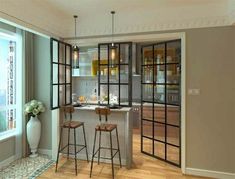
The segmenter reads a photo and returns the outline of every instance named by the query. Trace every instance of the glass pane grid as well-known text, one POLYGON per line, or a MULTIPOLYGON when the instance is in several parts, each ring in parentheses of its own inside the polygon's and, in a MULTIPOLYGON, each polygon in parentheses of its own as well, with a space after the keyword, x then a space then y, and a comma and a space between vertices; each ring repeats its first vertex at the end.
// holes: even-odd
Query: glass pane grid
MULTIPOLYGON (((152 124, 153 133, 153 137, 149 137, 149 136, 145 134, 143 129, 141 136, 153 141, 152 146, 152 151, 150 150, 144 151, 150 155, 163 160, 176 166, 180 166, 180 159, 179 161, 180 153, 180 84, 180 40, 177 41, 169 42, 165 42, 154 45, 144 46, 142 48, 141 83, 142 87, 141 88, 142 92, 141 96, 142 108, 142 123, 144 126, 146 120, 150 124, 152 124), (145 106, 149 103, 148 107, 145 106)), ((142 150, 145 144, 146 143, 142 142, 142 150)), ((148 143, 150 146, 151 142, 148 143)))
POLYGON ((51 102, 51 109, 55 109, 63 105, 70 104, 71 104, 71 88, 72 82, 71 77, 72 73, 71 54, 71 45, 65 43, 61 41, 56 40, 52 38, 51 40, 52 42, 51 50, 52 54, 51 53, 52 59, 51 58, 52 70, 52 75, 51 79, 52 83, 51 91, 52 89, 51 102), (56 56, 56 61, 55 59, 56 56))
MULTIPOLYGON (((103 86, 107 86, 106 89, 105 95, 108 100, 106 104, 110 104, 111 100, 110 93, 117 95, 118 103, 118 105, 123 106, 129 106, 131 99, 130 87, 129 87, 131 79, 129 76, 129 71, 131 67, 129 63, 130 61, 130 54, 124 54, 127 53, 131 53, 130 48, 132 44, 130 43, 116 43, 115 45, 117 49, 115 59, 112 59, 111 48, 111 44, 99 44, 98 47, 98 61, 100 72, 98 77, 99 83, 99 89, 103 86), (114 86, 115 86, 117 93, 113 92, 114 91, 110 88, 114 88, 114 86)), ((101 90, 99 90, 98 94, 102 99, 103 93, 101 90)))

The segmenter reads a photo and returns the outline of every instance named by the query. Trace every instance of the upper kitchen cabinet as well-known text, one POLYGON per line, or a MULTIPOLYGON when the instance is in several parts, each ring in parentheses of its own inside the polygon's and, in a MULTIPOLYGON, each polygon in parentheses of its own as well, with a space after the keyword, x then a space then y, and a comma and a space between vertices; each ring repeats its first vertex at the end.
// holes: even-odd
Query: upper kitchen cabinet
POLYGON ((121 43, 115 43, 114 48, 110 43, 98 44, 98 80, 99 88, 98 93, 99 91, 100 100, 105 104, 113 104, 121 106, 131 106, 132 102, 132 46, 132 42, 123 42, 121 43), (115 49, 115 53, 113 53, 113 49, 115 49))
POLYGON ((81 76, 96 76, 97 74, 98 56, 98 51, 97 47, 82 47, 80 48, 79 57, 79 68, 77 69, 73 69, 72 77, 81 76))

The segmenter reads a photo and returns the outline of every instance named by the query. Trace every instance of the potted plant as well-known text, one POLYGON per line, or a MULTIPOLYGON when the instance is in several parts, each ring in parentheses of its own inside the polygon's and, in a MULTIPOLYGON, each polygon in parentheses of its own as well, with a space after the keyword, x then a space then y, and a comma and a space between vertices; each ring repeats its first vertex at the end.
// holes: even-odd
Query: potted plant
POLYGON ((26 103, 24 107, 24 114, 30 116, 30 119, 27 124, 27 140, 29 144, 31 152, 30 158, 31 157, 35 157, 38 155, 37 152, 37 148, 40 140, 41 132, 41 124, 39 120, 38 119, 38 115, 40 115, 43 111, 44 113, 46 109, 43 103, 39 101, 35 100, 31 100, 30 102, 26 103))

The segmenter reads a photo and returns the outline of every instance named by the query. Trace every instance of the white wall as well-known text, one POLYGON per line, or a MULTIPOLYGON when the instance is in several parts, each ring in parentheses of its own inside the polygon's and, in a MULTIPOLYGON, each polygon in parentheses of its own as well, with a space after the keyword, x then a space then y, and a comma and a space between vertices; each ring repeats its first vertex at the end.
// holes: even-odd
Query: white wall
POLYGON ((50 99, 50 40, 49 38, 41 37, 43 36, 34 35, 34 83, 35 85, 34 90, 35 99, 42 101, 46 106, 46 112, 41 114, 39 118, 42 124, 41 138, 39 146, 39 148, 49 150, 51 150, 52 138, 51 133, 52 123, 51 125, 52 118, 51 120, 50 99))

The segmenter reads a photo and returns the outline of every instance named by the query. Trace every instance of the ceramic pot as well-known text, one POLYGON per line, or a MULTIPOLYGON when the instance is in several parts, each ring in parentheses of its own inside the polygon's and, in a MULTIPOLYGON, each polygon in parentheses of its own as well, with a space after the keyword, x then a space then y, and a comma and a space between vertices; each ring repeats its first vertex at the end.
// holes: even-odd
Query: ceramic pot
POLYGON ((30 119, 27 124, 27 140, 29 144, 31 152, 31 153, 30 157, 34 157, 38 156, 37 152, 38 146, 40 140, 41 132, 41 123, 38 119, 37 116, 33 117, 32 115, 30 118, 30 119))

